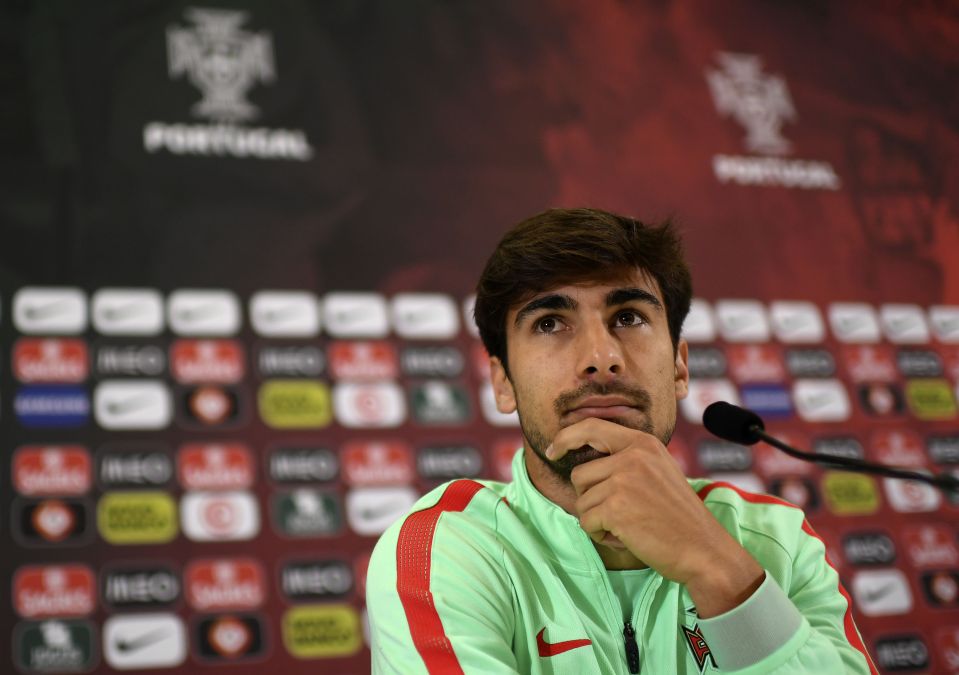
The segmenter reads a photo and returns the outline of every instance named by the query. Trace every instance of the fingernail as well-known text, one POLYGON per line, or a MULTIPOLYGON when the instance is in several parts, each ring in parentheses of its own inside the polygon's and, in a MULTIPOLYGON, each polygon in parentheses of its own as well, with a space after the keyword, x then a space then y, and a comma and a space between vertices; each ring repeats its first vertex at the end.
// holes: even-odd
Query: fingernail
POLYGON ((548 457, 546 458, 552 459, 554 454, 554 449, 552 444, 550 444, 547 448, 544 454, 548 457))

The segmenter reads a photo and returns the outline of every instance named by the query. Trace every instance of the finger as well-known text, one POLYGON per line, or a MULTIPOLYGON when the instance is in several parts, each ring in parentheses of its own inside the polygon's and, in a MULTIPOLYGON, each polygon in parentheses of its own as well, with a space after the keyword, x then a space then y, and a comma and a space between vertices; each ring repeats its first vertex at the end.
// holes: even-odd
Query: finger
POLYGON ((605 525, 605 520, 604 509, 600 505, 587 511, 581 515, 579 521, 581 527, 593 541, 599 542, 604 538, 609 531, 605 525))
POLYGON ((627 447, 634 438, 636 433, 643 433, 620 425, 610 421, 597 418, 587 418, 565 428, 559 431, 546 451, 547 457, 555 462, 570 451, 589 446, 601 452, 613 454, 627 447))
POLYGON ((610 496, 615 487, 608 481, 602 481, 590 487, 582 490, 576 489, 579 495, 574 505, 577 514, 583 514, 600 505, 610 496))

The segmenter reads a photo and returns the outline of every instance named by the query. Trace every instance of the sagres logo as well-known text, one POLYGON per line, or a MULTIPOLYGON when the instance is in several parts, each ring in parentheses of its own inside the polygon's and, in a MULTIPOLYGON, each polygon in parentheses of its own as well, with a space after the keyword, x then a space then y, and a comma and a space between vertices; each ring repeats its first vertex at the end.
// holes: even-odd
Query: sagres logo
POLYGON ((187 600, 191 607, 200 611, 214 611, 252 609, 262 604, 266 594, 266 585, 264 573, 259 563, 252 558, 222 558, 210 560, 198 560, 191 563, 184 573, 187 600))
POLYGON ((96 606, 95 586, 93 571, 84 565, 65 565, 35 566, 21 568, 14 574, 13 585, 14 605, 17 613, 26 618, 44 617, 80 616, 92 613, 96 606))
POLYGON ((90 489, 92 482, 92 467, 89 453, 83 446, 22 446, 14 453, 12 476, 15 489, 21 494, 29 496, 40 495, 82 495, 90 489))
POLYGON ((717 179, 723 183, 837 190, 840 186, 840 180, 831 164, 825 161, 785 160, 780 157, 793 151, 791 142, 783 136, 782 129, 786 122, 798 122, 798 115, 785 81, 782 77, 763 73, 762 59, 757 55, 721 52, 716 55, 719 68, 707 68, 705 73, 717 112, 722 116, 731 117, 746 129, 744 144, 748 152, 757 153, 761 157, 719 155, 713 156, 713 168, 717 179))
POLYGON ((167 29, 168 74, 173 79, 185 77, 202 92, 202 98, 189 109, 193 116, 209 120, 214 124, 173 124, 157 121, 149 122, 143 129, 144 149, 151 154, 163 151, 179 155, 221 156, 307 161, 314 155, 303 129, 250 128, 239 125, 260 117, 262 111, 247 99, 249 91, 258 83, 270 85, 277 80, 272 37, 268 31, 255 32, 242 28, 249 18, 248 12, 194 7, 185 10, 185 18, 193 24, 189 26, 170 25, 167 29))

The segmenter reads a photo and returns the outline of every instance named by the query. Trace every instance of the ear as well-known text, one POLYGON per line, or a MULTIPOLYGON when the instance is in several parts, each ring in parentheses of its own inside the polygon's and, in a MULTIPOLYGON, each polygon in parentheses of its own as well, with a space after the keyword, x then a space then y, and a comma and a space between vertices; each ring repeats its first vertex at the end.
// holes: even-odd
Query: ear
POLYGON ((499 358, 494 356, 490 358, 490 364, 491 382, 494 392, 497 410, 501 413, 506 414, 510 414, 516 410, 516 401, 514 389, 506 373, 506 370, 499 358))
POLYGON ((688 394, 689 375, 688 362, 688 344, 684 339, 680 339, 676 351, 674 371, 674 380, 676 399, 679 400, 685 398, 688 394))

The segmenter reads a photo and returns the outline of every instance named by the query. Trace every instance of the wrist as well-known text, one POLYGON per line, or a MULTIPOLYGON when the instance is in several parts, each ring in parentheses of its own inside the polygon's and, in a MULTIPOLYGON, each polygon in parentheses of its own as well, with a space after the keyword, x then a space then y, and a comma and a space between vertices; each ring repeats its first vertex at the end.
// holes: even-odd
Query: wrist
POLYGON ((758 589, 765 577, 765 571, 742 547, 738 547, 740 552, 728 557, 714 557, 707 566, 688 580, 686 587, 696 607, 698 616, 703 619, 715 617, 736 607, 746 600, 758 589))

